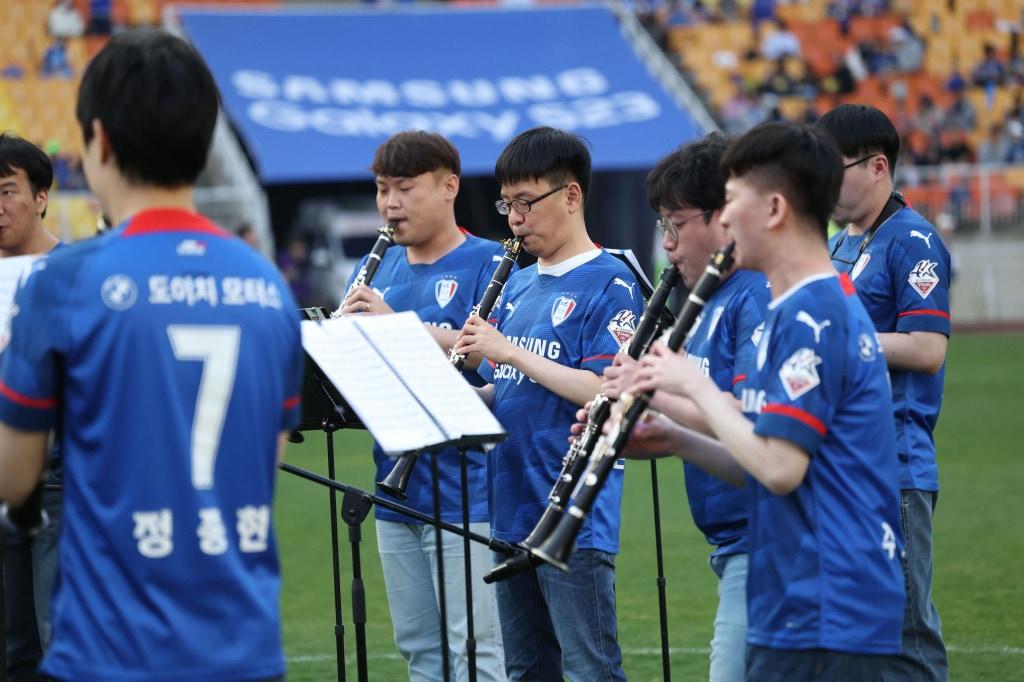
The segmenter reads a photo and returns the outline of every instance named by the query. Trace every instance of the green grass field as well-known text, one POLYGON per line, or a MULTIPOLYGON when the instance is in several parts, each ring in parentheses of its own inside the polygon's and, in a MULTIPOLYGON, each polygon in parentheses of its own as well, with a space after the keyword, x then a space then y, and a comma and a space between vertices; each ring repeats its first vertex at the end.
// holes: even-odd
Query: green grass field
MULTIPOLYGON (((935 521, 935 600, 941 614, 951 662, 951 680, 1024 680, 1024 529, 1016 525, 1023 520, 1024 463, 1019 454, 1024 432, 1019 388, 1024 367, 1024 335, 960 335, 951 340, 943 411, 937 436, 942 489, 935 521)), ((329 680, 335 677, 328 492, 321 487, 285 473, 280 474, 276 518, 284 581, 282 604, 289 677, 292 682, 329 680)), ((679 461, 659 462, 674 680, 705 680, 717 581, 705 562, 709 550, 691 522, 684 495, 679 461)), ((626 480, 617 585, 619 628, 625 671, 631 680, 661 680, 661 666, 648 464, 630 463, 626 480)), ((406 670, 394 647, 371 519, 363 525, 362 561, 368 608, 367 636, 371 680, 400 680, 406 670)), ((368 437, 363 432, 343 432, 336 437, 338 479, 367 490, 374 487, 368 437)), ((341 550, 347 670, 355 680, 355 633, 351 623, 349 590, 352 573, 346 533, 342 525, 341 550)), ((322 472, 327 470, 324 437, 317 435, 288 452, 288 462, 322 472)))

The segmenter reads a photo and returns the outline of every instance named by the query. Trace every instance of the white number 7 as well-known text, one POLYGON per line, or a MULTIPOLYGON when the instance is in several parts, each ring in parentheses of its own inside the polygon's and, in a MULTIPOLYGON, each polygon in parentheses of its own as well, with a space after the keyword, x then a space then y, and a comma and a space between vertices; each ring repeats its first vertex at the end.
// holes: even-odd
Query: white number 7
POLYGON ((202 374, 197 397, 191 433, 191 465, 193 486, 198 490, 213 488, 214 467, 227 408, 233 389, 238 357, 240 330, 238 326, 192 325, 168 325, 167 330, 175 357, 180 361, 203 361, 202 374))

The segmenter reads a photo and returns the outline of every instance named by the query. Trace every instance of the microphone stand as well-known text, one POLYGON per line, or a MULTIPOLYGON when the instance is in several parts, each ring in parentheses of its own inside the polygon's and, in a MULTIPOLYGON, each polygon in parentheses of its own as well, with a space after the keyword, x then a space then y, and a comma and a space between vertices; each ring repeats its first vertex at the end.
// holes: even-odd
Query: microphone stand
POLYGON ((474 620, 472 586, 472 563, 469 534, 470 530, 468 490, 468 473, 467 450, 459 447, 462 522, 464 531, 463 540, 464 566, 464 582, 466 606, 467 632, 466 646, 468 673, 469 682, 476 682, 477 678, 476 661, 476 643, 474 629, 474 620))
POLYGON ((447 630, 447 618, 446 589, 444 569, 442 530, 440 524, 442 520, 438 464, 437 460, 440 453, 436 452, 430 455, 431 482, 432 486, 436 553, 440 631, 440 645, 442 656, 442 673, 444 682, 450 681, 449 640, 447 630))

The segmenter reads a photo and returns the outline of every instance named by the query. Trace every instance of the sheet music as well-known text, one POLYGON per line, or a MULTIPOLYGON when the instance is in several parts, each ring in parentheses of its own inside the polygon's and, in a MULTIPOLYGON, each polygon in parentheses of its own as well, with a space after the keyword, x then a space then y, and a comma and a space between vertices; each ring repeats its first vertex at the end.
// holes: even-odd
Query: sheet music
POLYGON ((20 282, 38 256, 18 256, 16 257, 0 258, 0 349, 6 348, 10 333, 10 317, 15 295, 20 282))
POLYGON ((348 318, 336 318, 320 322, 306 320, 301 322, 303 347, 354 410, 385 452, 395 454, 416 450, 448 440, 396 375, 348 318))
POLYGON ((413 311, 390 315, 358 316, 351 319, 362 328, 409 388, 421 399, 448 435, 453 437, 493 435, 505 433, 500 424, 461 374, 452 365, 413 311))

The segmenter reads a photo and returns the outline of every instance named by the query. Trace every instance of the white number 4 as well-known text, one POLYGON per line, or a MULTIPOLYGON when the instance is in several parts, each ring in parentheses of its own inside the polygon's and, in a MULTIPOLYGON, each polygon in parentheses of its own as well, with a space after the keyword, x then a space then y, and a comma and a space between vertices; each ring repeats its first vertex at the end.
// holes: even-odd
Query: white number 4
POLYGON ((888 554, 888 558, 890 561, 895 558, 897 547, 895 535, 890 525, 886 522, 882 522, 883 536, 881 546, 883 550, 888 554))
POLYGON ((201 361, 203 365, 194 414, 191 435, 191 465, 193 486, 198 490, 213 488, 214 467, 228 404, 233 390, 237 363, 241 329, 237 326, 193 325, 168 325, 167 330, 175 357, 182 361, 201 361))

